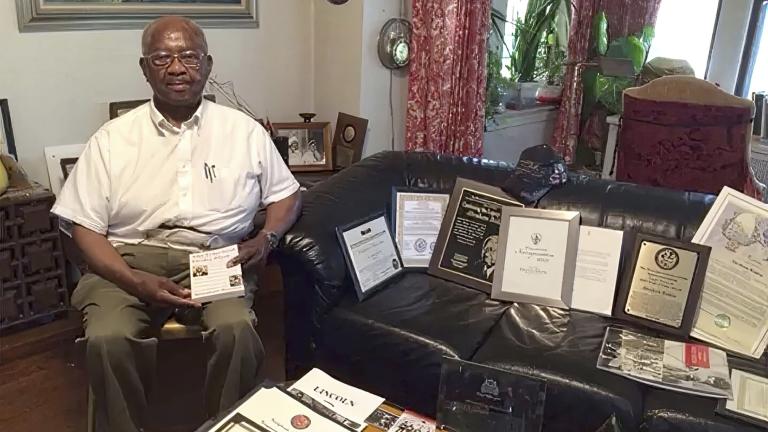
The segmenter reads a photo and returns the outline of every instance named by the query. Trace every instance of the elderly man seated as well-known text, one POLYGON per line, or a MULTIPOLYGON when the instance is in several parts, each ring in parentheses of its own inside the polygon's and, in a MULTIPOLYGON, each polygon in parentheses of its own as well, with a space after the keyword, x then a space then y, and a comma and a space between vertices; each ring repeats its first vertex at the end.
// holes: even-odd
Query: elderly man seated
POLYGON ((84 313, 89 375, 97 409, 97 428, 108 432, 139 431, 146 422, 147 402, 146 389, 154 375, 156 344, 148 335, 149 327, 163 322, 178 308, 201 308, 202 324, 214 348, 207 367, 206 393, 209 416, 229 407, 257 384, 257 376, 265 351, 252 323, 252 289, 245 297, 225 299, 202 305, 190 300, 188 255, 192 252, 239 244, 239 254, 230 265, 263 260, 295 221, 300 209, 299 186, 281 159, 267 132, 254 120, 240 112, 202 99, 202 93, 213 63, 203 31, 193 21, 178 17, 166 17, 153 21, 143 32, 140 67, 154 94, 152 101, 104 125, 92 136, 54 206, 53 212, 72 224, 71 234, 93 274, 84 275, 73 295, 72 303, 84 313), (253 239, 244 240, 253 227, 253 219, 260 206, 266 206, 266 225, 253 239))

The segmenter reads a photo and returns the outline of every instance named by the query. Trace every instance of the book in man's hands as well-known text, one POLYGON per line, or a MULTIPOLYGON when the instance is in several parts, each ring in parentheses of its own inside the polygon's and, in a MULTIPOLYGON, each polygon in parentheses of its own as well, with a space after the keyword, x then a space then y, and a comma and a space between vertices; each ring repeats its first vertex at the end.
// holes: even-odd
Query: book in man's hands
POLYGON ((718 398, 731 398, 732 391, 726 352, 703 345, 670 341, 616 328, 609 327, 606 332, 597 364, 598 368, 650 385, 696 395, 718 398))
POLYGON ((198 302, 202 303, 234 297, 244 296, 245 291, 241 264, 228 268, 227 264, 230 260, 238 255, 238 245, 197 253, 189 254, 191 299, 198 302))

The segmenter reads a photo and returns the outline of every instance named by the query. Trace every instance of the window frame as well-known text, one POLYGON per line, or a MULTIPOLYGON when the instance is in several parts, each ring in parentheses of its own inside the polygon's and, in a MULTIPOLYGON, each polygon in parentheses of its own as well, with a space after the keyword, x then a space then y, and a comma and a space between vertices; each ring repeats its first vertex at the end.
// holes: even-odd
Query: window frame
POLYGON ((764 22, 765 17, 768 16, 768 0, 753 0, 744 46, 738 71, 734 94, 743 97, 749 97, 748 93, 751 82, 752 75, 760 46, 759 40, 766 29, 764 22))

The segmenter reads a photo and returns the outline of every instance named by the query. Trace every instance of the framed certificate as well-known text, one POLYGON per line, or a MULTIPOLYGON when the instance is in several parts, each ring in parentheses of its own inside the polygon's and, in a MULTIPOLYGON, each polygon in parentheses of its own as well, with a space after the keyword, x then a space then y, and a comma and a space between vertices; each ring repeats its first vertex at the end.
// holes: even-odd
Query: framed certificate
POLYGON ((627 264, 614 308, 614 316, 682 337, 687 336, 691 330, 699 302, 710 253, 710 247, 639 233, 635 237, 632 252, 627 260, 627 264))
POLYGON ((492 298, 500 300, 525 302, 563 308, 568 308, 571 302, 578 246, 580 216, 579 212, 515 208, 508 207, 503 209, 501 218, 500 244, 497 258, 499 271, 493 281, 492 298))
POLYGON ((405 267, 424 268, 428 267, 431 256, 435 248, 442 221, 450 198, 449 194, 405 188, 394 187, 392 197, 392 214, 391 218, 395 239, 397 245, 405 267))
POLYGON ((696 338, 722 347, 732 352, 760 359, 768 345, 768 259, 768 204, 760 202, 733 189, 724 186, 693 238, 692 242, 710 246, 712 250, 702 290, 701 302, 691 335, 696 338))
POLYGON ((336 228, 337 236, 341 244, 343 253, 353 281, 359 299, 362 300, 383 286, 387 281, 403 272, 403 264, 388 226, 385 215, 381 213, 355 222, 346 226, 336 228))
POLYGON ((716 413, 724 416, 731 417, 768 429, 768 377, 762 376, 736 369, 732 369, 731 374, 731 380, 733 395, 732 399, 721 399, 716 409, 716 413))
POLYGON ((489 293, 491 292, 495 269, 502 209, 507 206, 524 207, 520 203, 509 197, 499 188, 473 181, 457 178, 449 203, 444 222, 441 226, 435 249, 430 260, 428 273, 438 277, 489 293))

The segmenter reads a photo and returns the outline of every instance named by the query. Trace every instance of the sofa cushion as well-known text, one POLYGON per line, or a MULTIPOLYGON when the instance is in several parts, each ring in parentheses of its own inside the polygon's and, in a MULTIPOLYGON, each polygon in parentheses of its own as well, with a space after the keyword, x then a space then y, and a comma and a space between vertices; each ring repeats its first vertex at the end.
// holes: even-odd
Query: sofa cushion
POLYGON ((760 429, 734 419, 728 418, 715 414, 714 410, 717 405, 717 399, 694 396, 662 389, 649 388, 645 395, 645 418, 642 430, 656 432, 671 432, 675 431, 696 432, 756 432, 760 429))
POLYGON ((642 384, 596 368, 597 359, 606 327, 615 324, 615 321, 590 314, 535 305, 514 303, 505 313, 474 357, 473 361, 545 379, 548 383, 544 416, 544 431, 595 431, 614 413, 627 430, 635 430, 640 425, 642 409, 642 384))
POLYGON ((489 299, 487 295, 422 273, 406 273, 402 278, 392 283, 389 287, 360 303, 350 294, 321 321, 317 343, 316 355, 319 367, 347 382, 378 394, 398 404, 431 415, 435 412, 442 356, 469 359, 507 307, 489 299))

